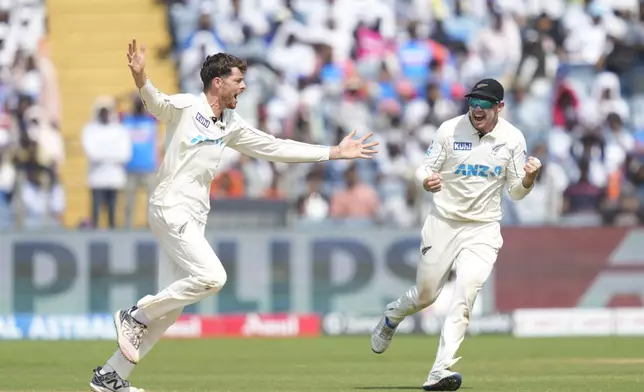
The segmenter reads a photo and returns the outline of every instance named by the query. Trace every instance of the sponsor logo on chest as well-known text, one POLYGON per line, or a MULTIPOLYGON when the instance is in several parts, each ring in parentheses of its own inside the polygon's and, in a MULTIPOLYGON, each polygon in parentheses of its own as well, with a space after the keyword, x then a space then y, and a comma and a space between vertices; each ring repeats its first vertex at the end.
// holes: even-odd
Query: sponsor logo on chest
POLYGON ((472 142, 454 142, 453 147, 454 151, 471 151, 472 149, 472 142))
POLYGON ((196 116, 196 120, 202 125, 206 128, 208 128, 210 125, 211 121, 201 114, 202 113, 197 112, 196 116))

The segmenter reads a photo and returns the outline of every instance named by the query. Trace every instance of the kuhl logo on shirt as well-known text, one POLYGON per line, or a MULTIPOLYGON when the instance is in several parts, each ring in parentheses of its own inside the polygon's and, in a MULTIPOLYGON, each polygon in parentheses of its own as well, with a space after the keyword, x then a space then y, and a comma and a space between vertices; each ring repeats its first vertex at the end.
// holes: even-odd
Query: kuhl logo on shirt
POLYGON ((472 149, 472 142, 454 142, 454 143, 453 147, 455 151, 471 151, 472 149))
POLYGON ((198 112, 196 116, 196 120, 202 125, 207 128, 208 128, 210 124, 210 120, 205 117, 200 113, 198 112))

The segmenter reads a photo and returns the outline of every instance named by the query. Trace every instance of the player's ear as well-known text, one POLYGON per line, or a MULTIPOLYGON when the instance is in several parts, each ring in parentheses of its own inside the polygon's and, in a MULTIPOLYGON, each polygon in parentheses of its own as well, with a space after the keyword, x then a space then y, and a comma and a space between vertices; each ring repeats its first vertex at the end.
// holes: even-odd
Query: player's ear
POLYGON ((497 106, 497 113, 500 113, 504 108, 505 104, 502 100, 497 106))

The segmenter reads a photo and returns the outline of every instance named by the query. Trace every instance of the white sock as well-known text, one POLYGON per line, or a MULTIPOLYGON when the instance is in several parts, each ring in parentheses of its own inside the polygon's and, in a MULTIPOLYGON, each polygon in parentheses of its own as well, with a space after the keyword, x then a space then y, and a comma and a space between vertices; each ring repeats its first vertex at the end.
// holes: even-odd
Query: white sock
POLYGON ((107 370, 114 371, 123 379, 127 379, 130 375, 135 366, 135 365, 128 361, 122 354, 118 348, 111 358, 107 362, 103 369, 107 372, 107 370))
POLYGON ((151 320, 147 317, 143 311, 137 308, 137 309, 132 312, 131 314, 134 319, 143 324, 147 326, 150 322, 151 320))
POLYGON ((99 372, 102 375, 114 372, 115 370, 110 365, 106 363, 101 369, 99 372))

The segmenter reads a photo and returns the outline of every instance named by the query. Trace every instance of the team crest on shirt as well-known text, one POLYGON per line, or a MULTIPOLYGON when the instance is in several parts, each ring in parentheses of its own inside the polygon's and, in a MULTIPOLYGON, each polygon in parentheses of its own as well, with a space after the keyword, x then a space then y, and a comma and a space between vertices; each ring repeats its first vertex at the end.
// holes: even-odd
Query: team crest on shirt
POLYGON ((472 149, 472 142, 454 142, 453 147, 454 151, 471 151, 472 149))
POLYGON ((492 151, 492 155, 496 155, 502 147, 506 145, 506 143, 503 143, 493 146, 492 151))
POLYGON ((196 120, 202 125, 206 128, 208 128, 210 124, 210 120, 208 119, 200 113, 198 111, 196 115, 196 120))

